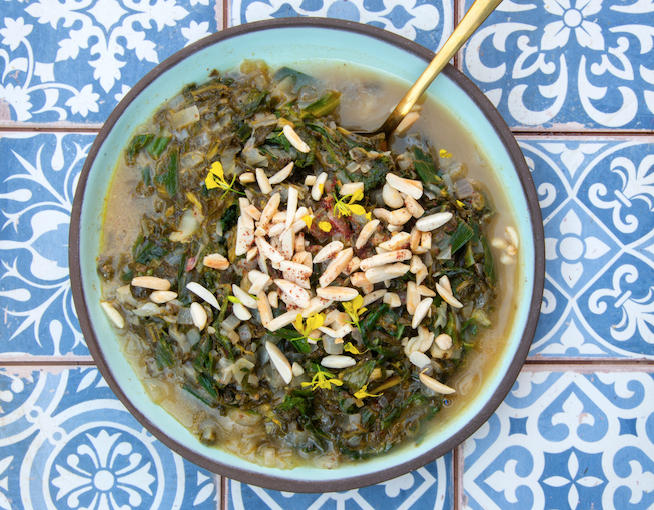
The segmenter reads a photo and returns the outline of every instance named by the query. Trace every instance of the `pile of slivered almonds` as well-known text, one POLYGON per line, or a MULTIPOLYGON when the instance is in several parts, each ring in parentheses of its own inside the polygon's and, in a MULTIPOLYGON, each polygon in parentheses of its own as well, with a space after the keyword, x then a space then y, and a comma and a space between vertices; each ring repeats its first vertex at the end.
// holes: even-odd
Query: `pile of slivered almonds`
MULTIPOLYGON (((383 282, 388 286, 391 279, 401 277, 410 271, 416 278, 408 282, 405 307, 412 318, 412 328, 417 331, 417 337, 404 339, 404 351, 414 365, 423 371, 431 362, 427 352, 435 356, 452 347, 452 338, 446 334, 436 335, 420 324, 429 312, 436 293, 451 307, 459 308, 463 306, 453 295, 448 276, 441 277, 433 290, 422 284, 429 272, 419 255, 431 250, 432 232, 446 224, 452 217, 451 212, 441 212, 427 216, 418 201, 423 195, 422 181, 406 179, 389 172, 381 195, 388 208, 376 208, 371 213, 376 217, 365 224, 355 243, 357 250, 365 246, 383 221, 393 237, 375 247, 377 254, 363 260, 354 256, 352 247, 346 248, 341 241, 329 242, 313 258, 303 232, 313 221, 312 212, 305 207, 298 207, 298 190, 292 186, 288 187, 286 210, 282 210, 280 193, 273 193, 261 212, 245 198, 239 198, 240 214, 237 223, 235 256, 245 256, 250 261, 258 258, 259 270, 252 270, 246 275, 251 285, 247 292, 234 282, 232 288, 235 299, 232 312, 238 321, 230 323, 231 329, 220 332, 236 343, 239 338, 234 329, 239 322, 251 319, 250 309, 258 309, 263 327, 272 332, 294 323, 299 313, 305 320, 328 308, 335 302, 349 302, 363 293, 362 307, 380 299, 392 308, 401 307, 400 296, 384 289, 374 290, 375 284, 383 282), (315 269, 326 262, 330 262, 319 278, 319 287, 313 289, 309 283, 315 269), (283 274, 283 278, 271 279, 266 260, 283 274), (274 318, 272 308, 278 308, 279 300, 284 302, 288 311, 274 318), (329 286, 342 274, 349 277, 344 286, 329 286), (412 217, 418 219, 409 233, 403 229, 412 217)), ((315 344, 324 333, 340 343, 354 331, 347 315, 337 309, 327 314, 323 325, 309 335, 309 341, 315 344)), ((272 342, 266 342, 266 349, 274 366, 286 383, 303 373, 303 368, 296 362, 292 366, 282 352, 272 342)), ((293 167, 291 163, 271 178, 267 178, 263 170, 240 175, 240 181, 246 183, 256 182, 264 195, 272 192, 272 184, 279 184, 291 174, 293 167)), ((167 280, 154 277, 135 277, 131 285, 155 289, 150 298, 157 303, 176 298, 167 280)), ((356 360, 348 355, 332 354, 324 357, 320 363, 327 368, 345 368, 356 364, 356 360)), ((327 172, 316 176, 307 176, 305 184, 311 187, 311 198, 317 202, 322 198, 327 172)), ((188 283, 187 289, 219 310, 218 302, 212 293, 197 283, 188 283)), ((518 245, 518 235, 510 226, 507 230, 507 242, 502 241, 506 256, 516 257, 518 245)), ((191 306, 191 316, 196 327, 202 331, 207 324, 207 316, 202 306, 195 301, 191 306)), ((422 373, 419 377, 425 386, 438 393, 451 395, 453 389, 422 373)), ((209 254, 202 260, 205 266, 219 270, 228 269, 229 261, 219 254, 209 254)), ((298 151, 308 152, 309 148, 287 124, 283 132, 298 151)), ((343 197, 364 189, 362 181, 343 184, 339 191, 343 197)), ((114 308, 104 302, 106 313, 119 315, 114 308)))

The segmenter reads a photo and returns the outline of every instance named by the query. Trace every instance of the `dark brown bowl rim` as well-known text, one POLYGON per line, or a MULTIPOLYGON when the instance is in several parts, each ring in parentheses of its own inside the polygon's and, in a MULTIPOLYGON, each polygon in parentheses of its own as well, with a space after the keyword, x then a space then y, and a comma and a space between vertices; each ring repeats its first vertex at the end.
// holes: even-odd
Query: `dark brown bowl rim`
POLYGON ((434 53, 419 44, 374 26, 336 19, 308 18, 284 18, 249 23, 226 29, 200 40, 169 57, 143 77, 127 94, 110 115, 97 136, 83 166, 73 204, 69 237, 69 259, 72 293, 81 328, 91 354, 106 382, 130 413, 155 437, 176 453, 205 469, 242 482, 274 490, 312 493, 351 490, 387 481, 424 466, 451 451, 474 433, 498 408, 514 384, 526 358, 536 331, 544 286, 545 264, 544 233, 538 197, 530 172, 523 155, 511 131, 498 111, 475 84, 461 72, 449 64, 442 72, 466 92, 495 129, 516 169, 524 192, 530 215, 535 244, 534 285, 526 326, 515 355, 501 383, 488 401, 471 421, 445 441, 427 452, 401 464, 376 472, 354 478, 322 481, 294 480, 257 473, 257 466, 253 464, 250 471, 223 464, 198 454, 181 445, 143 415, 123 392, 103 358, 85 303, 80 262, 80 226, 82 202, 91 166, 109 132, 131 102, 156 78, 192 54, 221 41, 255 31, 295 27, 312 27, 359 33, 391 44, 428 62, 432 60, 434 53))

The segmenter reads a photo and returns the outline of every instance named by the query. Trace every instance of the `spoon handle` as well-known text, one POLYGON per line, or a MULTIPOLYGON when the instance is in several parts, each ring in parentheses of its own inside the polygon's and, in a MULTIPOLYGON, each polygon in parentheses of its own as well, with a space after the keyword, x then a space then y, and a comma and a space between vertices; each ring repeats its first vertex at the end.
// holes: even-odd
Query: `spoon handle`
POLYGON ((426 69, 409 90, 378 131, 385 132, 388 139, 436 77, 461 47, 503 0, 476 0, 440 50, 435 56, 426 69))

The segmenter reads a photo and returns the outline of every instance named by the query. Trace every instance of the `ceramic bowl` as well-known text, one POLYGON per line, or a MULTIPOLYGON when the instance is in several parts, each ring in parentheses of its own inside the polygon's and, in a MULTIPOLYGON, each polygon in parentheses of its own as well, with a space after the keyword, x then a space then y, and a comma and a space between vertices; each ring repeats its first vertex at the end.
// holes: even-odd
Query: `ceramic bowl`
POLYGON ((523 280, 511 330, 499 362, 471 402, 448 419, 418 445, 399 449, 369 460, 347 464, 331 470, 307 467, 285 470, 256 466, 220 449, 205 446, 162 408, 152 402, 119 348, 115 335, 100 306, 100 281, 96 271, 104 212, 104 202, 117 160, 136 128, 187 83, 204 81, 212 69, 226 71, 235 68, 245 59, 262 59, 274 68, 300 61, 319 59, 346 62, 382 71, 410 84, 419 76, 433 56, 431 52, 417 44, 377 28, 350 22, 317 18, 293 18, 247 24, 225 30, 201 40, 170 57, 145 76, 124 98, 107 120, 93 145, 82 171, 74 202, 70 238, 70 261, 73 295, 84 337, 100 371, 112 389, 128 409, 154 436, 183 457, 213 472, 248 483, 268 488, 297 492, 319 492, 351 489, 385 481, 421 467, 450 451, 473 433, 491 416, 510 390, 524 362, 536 328, 542 296, 544 277, 543 227, 535 188, 523 156, 512 134, 497 111, 476 86, 449 64, 427 92, 446 105, 472 135, 481 151, 485 153, 512 202, 521 240, 519 265, 523 280))

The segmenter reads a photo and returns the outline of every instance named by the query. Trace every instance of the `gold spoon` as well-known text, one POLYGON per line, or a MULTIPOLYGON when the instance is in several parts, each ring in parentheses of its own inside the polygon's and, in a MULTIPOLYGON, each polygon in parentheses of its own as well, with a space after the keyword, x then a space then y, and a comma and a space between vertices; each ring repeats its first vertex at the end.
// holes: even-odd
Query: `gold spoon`
POLYGON ((436 77, 461 47, 503 0, 476 0, 440 50, 425 70, 402 99, 381 127, 372 133, 357 133, 364 136, 373 135, 384 132, 388 140, 399 125, 436 77))

